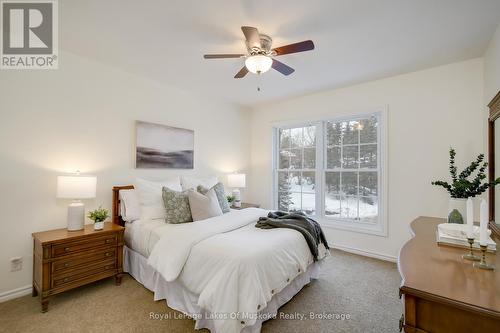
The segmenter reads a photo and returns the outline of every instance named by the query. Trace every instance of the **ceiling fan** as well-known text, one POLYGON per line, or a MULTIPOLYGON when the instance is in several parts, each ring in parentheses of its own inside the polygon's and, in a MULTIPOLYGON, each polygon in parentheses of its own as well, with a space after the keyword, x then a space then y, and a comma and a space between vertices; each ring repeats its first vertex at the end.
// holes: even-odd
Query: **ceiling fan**
POLYGON ((278 56, 306 51, 314 50, 314 43, 310 40, 308 40, 271 49, 272 43, 272 37, 258 32, 257 28, 248 26, 242 26, 241 28, 244 35, 245 35, 248 54, 208 54, 204 55, 205 59, 240 58, 245 58, 245 65, 233 78, 243 78, 249 72, 260 74, 268 71, 271 67, 286 76, 292 74, 295 70, 287 65, 273 58, 273 57, 278 56))

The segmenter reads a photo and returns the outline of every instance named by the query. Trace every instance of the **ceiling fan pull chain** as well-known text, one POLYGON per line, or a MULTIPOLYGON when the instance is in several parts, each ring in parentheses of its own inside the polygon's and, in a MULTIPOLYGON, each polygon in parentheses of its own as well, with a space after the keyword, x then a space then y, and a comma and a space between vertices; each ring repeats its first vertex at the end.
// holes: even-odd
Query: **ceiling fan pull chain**
POLYGON ((257 92, 261 92, 262 78, 261 79, 262 75, 261 74, 263 73, 258 73, 257 76, 258 76, 257 81, 257 92))

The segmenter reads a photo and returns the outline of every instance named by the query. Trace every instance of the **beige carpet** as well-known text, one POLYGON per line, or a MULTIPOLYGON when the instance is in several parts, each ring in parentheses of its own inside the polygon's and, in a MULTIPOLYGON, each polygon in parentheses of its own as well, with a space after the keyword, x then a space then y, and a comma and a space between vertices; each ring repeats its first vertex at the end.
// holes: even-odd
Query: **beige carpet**
MULTIPOLYGON (((308 318, 304 320, 276 319, 264 322, 262 333, 281 332, 398 332, 398 321, 402 310, 398 295, 400 278, 395 264, 333 250, 331 258, 324 265, 319 279, 308 285, 279 310, 284 315, 303 314, 308 317, 310 312, 330 314, 334 313, 349 315, 349 319, 339 320, 334 319, 312 320, 308 318)), ((109 279, 56 296, 52 299, 47 313, 41 314, 38 299, 27 296, 6 302, 0 304, 0 332, 190 332, 194 332, 194 321, 187 319, 155 320, 150 319, 150 312, 170 314, 171 318, 181 314, 167 307, 165 301, 154 302, 152 293, 143 287, 130 276, 126 275, 121 286, 114 286, 114 279, 109 279)), ((209 332, 205 330, 197 332, 209 332)))

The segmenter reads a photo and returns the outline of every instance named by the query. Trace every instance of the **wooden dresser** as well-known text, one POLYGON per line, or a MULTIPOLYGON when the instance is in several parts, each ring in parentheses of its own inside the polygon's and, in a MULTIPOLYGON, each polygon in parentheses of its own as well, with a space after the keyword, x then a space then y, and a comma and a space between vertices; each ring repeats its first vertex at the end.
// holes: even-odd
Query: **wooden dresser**
MULTIPOLYGON (((441 332, 466 333, 477 332, 500 332, 500 253, 494 254, 487 253, 487 261, 496 265, 496 271, 488 271, 473 267, 471 262, 460 258, 468 250, 436 244, 436 229, 438 224, 445 223, 444 219, 425 217, 420 217, 411 223, 413 238, 406 243, 401 249, 398 260, 398 267, 403 280, 400 293, 404 298, 404 314, 402 318, 401 325, 406 333, 441 332)), ((495 239, 499 246, 499 241, 495 239)))
POLYGON ((111 223, 105 223, 104 229, 99 231, 93 231, 93 225, 86 225, 83 231, 69 231, 62 229, 40 232, 32 234, 34 241, 33 268, 33 296, 39 295, 43 313, 48 310, 49 298, 54 295, 98 280, 114 276, 118 286, 121 282, 123 251, 123 239, 124 227, 111 223))

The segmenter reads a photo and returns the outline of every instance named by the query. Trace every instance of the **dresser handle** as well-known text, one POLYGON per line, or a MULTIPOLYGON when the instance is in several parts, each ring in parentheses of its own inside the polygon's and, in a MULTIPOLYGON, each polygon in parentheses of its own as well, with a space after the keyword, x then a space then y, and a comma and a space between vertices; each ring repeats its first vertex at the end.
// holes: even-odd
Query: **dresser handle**
POLYGON ((69 267, 70 266, 70 262, 69 264, 68 262, 64 264, 64 267, 69 267))
POLYGON ((64 250, 65 251, 67 252, 71 250, 70 249, 69 247, 65 247, 64 250))
POLYGON ((69 278, 63 278, 65 279, 62 281, 67 282, 69 281, 69 278))
POLYGON ((108 243, 112 242, 112 239, 106 239, 106 241, 104 242, 108 243))
POLYGON ((106 254, 106 257, 110 257, 111 255, 111 253, 110 252, 106 252, 105 256, 106 254))

